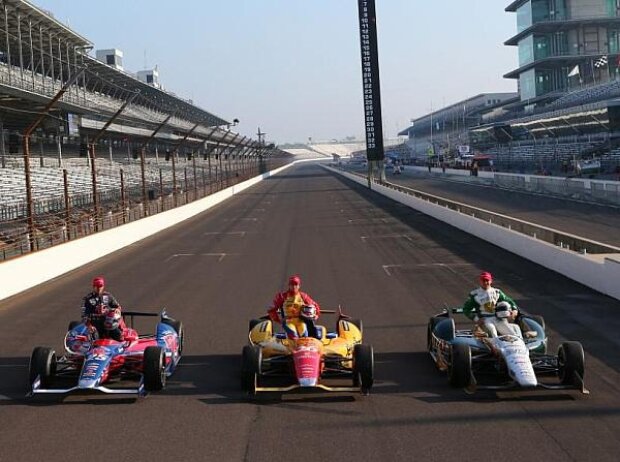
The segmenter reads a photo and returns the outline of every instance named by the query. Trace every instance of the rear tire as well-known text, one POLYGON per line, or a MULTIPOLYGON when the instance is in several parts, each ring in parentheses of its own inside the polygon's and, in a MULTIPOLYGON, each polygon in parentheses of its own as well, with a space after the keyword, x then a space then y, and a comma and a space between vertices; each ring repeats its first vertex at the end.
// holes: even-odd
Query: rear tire
POLYGON ((450 386, 457 388, 465 388, 469 386, 471 382, 472 367, 471 356, 471 351, 468 345, 460 343, 454 343, 451 348, 451 360, 448 369, 448 379, 450 386))
POLYGON ((40 377, 41 383, 41 388, 48 388, 52 385, 54 376, 56 372, 57 362, 55 351, 53 349, 45 347, 36 347, 31 355, 29 369, 29 376, 30 384, 33 385, 37 377, 40 377))
POLYGON ((146 391, 159 391, 163 389, 166 383, 165 362, 165 353, 162 347, 150 346, 145 349, 143 360, 143 371, 144 387, 146 391))
POLYGON ((585 371, 585 357, 582 345, 579 342, 571 341, 561 343, 558 350, 558 376, 562 384, 567 385, 577 385, 575 378, 575 373, 577 373, 583 380, 585 371))
POLYGON ((353 382, 355 387, 359 385, 363 394, 369 394, 374 382, 374 352, 371 345, 359 344, 354 346, 353 359, 353 370, 354 378, 353 382))
POLYGON ((255 395, 261 370, 262 354, 260 347, 252 345, 247 345, 243 347, 242 354, 241 381, 241 389, 251 395, 255 395))
POLYGON ((262 320, 258 319, 251 319, 249 322, 249 331, 251 331, 254 327, 262 322, 262 320))
POLYGON ((68 331, 70 331, 72 330, 79 325, 83 323, 80 321, 71 321, 68 326, 68 331))

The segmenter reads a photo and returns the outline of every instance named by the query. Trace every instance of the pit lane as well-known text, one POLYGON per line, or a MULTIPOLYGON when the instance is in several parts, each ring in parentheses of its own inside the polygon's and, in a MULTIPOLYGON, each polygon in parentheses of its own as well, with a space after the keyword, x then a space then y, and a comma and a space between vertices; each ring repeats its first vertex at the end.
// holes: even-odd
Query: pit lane
MULTIPOLYGON (((3 417, 0 460, 64 460, 88 455, 93 460, 144 460, 229 460, 266 461, 281 456, 304 460, 414 460, 477 460, 497 454, 504 460, 615 460, 620 450, 620 363, 618 338, 620 303, 385 198, 312 165, 299 165, 176 227, 0 304, 0 406, 3 417), (563 339, 582 340, 586 353, 586 382, 592 396, 584 397, 575 392, 483 392, 473 397, 448 387, 446 377, 436 371, 425 350, 427 319, 444 305, 461 304, 482 268, 494 272, 499 285, 529 311, 544 315, 550 332, 552 349, 563 339), (105 274, 110 290, 129 311, 165 306, 186 325, 185 356, 165 391, 140 399, 96 395, 25 401, 28 357, 36 344, 59 347, 68 321, 77 318, 81 296, 88 291, 93 274, 105 274), (376 384, 371 396, 318 393, 262 396, 252 403, 239 390, 240 351, 247 338, 247 319, 262 313, 291 272, 302 275, 302 286, 326 309, 341 304, 346 312, 365 321, 365 340, 375 346, 376 384)), ((538 201, 522 201, 519 208, 538 201)))

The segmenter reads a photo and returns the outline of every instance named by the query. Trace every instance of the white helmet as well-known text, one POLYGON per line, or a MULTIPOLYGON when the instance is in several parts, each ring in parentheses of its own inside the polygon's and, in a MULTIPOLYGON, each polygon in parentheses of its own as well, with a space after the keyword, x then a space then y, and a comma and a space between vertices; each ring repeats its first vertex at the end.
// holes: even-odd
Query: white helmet
POLYGON ((512 310, 512 308, 510 304, 509 303, 505 301, 500 301, 502 302, 497 303, 495 309, 495 314, 497 318, 507 318, 509 317, 512 310))

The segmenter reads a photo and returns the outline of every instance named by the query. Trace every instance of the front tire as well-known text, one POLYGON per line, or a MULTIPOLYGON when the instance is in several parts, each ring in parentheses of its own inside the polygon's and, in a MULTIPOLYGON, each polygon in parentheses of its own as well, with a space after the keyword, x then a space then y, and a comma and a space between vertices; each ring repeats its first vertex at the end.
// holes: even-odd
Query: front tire
POLYGON ((353 370, 354 378, 353 382, 355 387, 359 385, 363 394, 369 394, 374 382, 374 352, 371 345, 358 344, 354 346, 353 357, 353 370))
POLYGON ((37 377, 40 377, 41 382, 40 385, 43 388, 48 388, 52 385, 57 366, 57 358, 54 350, 46 347, 36 347, 31 355, 29 369, 29 376, 30 384, 33 385, 37 377))
POLYGON ((469 386, 471 382, 472 366, 471 355, 471 351, 468 345, 460 343, 454 343, 451 348, 451 360, 448 369, 448 380, 451 387, 458 388, 465 388, 469 386))
POLYGON ((247 345, 243 347, 242 354, 241 381, 241 389, 251 395, 255 395, 261 370, 262 354, 260 347, 252 345, 247 345))
POLYGON ((558 376, 562 384, 567 385, 578 385, 574 374, 577 373, 583 380, 585 371, 585 357, 583 347, 579 342, 570 341, 568 342, 564 342, 559 346, 558 353, 558 376))
POLYGON ((159 391, 163 389, 166 383, 165 364, 165 353, 162 347, 150 346, 145 349, 143 360, 143 371, 144 387, 146 391, 159 391))

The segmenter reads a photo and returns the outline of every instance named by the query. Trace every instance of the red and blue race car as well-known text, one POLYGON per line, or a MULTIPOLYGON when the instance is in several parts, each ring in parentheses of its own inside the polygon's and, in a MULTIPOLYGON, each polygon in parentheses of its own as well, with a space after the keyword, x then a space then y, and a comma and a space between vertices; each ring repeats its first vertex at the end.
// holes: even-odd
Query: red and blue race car
POLYGON ((59 358, 51 347, 36 347, 31 356, 29 370, 31 389, 30 395, 41 394, 64 394, 76 391, 98 391, 106 393, 144 395, 148 392, 162 390, 165 386, 167 377, 173 374, 181 358, 183 347, 184 335, 182 322, 169 317, 164 309, 161 313, 126 312, 122 314, 125 319, 130 318, 130 327, 123 327, 122 341, 99 337, 97 331, 87 324, 76 321, 71 322, 64 340, 65 353, 59 358), (141 336, 133 327, 135 317, 160 317, 155 333, 141 336), (114 385, 125 379, 136 381, 137 386, 122 388, 114 385))

